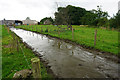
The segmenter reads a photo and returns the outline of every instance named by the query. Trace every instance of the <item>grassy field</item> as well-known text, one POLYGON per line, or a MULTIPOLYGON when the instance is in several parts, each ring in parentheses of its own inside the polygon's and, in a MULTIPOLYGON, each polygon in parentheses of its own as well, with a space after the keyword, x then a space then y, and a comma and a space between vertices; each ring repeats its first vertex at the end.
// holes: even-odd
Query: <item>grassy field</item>
MULTIPOLYGON (((34 52, 33 54, 32 50, 29 49, 24 46, 22 42, 20 42, 20 44, 24 52, 24 56, 22 51, 22 49, 21 51, 19 46, 19 53, 16 48, 17 47, 13 47, 13 45, 17 44, 16 43, 14 39, 13 41, 12 32, 9 32, 8 34, 7 28, 2 27, 2 78, 12 78, 15 72, 18 71, 25 69, 30 69, 31 65, 31 59, 35 57, 34 52), (28 64, 24 57, 25 54, 27 61, 28 59, 28 64)), ((46 69, 41 62, 41 72, 42 78, 50 78, 52 77, 48 74, 47 73, 46 69)))
POLYGON ((47 34, 52 36, 55 37, 59 37, 57 38, 63 39, 70 40, 77 43, 81 45, 85 45, 85 46, 100 50, 101 51, 108 52, 112 53, 116 55, 118 54, 118 31, 112 30, 114 31, 110 30, 107 30, 99 28, 90 28, 92 27, 83 26, 73 25, 74 31, 74 37, 72 37, 72 31, 68 30, 67 29, 65 25, 60 25, 58 26, 62 28, 58 28, 57 26, 51 25, 23 25, 21 26, 17 26, 17 28, 20 28, 32 31, 35 31, 43 34, 47 34), (97 29, 97 39, 95 47, 94 45, 94 40, 95 30, 97 29))

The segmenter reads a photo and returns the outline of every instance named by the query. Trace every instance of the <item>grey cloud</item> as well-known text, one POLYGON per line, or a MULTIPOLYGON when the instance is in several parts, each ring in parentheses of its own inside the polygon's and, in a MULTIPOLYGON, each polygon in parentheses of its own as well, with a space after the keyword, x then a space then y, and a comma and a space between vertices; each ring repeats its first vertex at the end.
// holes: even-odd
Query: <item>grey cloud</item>
POLYGON ((88 10, 96 9, 97 7, 97 5, 102 5, 102 9, 105 11, 108 11, 111 16, 117 12, 118 8, 118 1, 120 0, 0 0, 0 11, 1 11, 0 15, 1 15, 0 19, 4 19, 2 18, 7 17, 9 19, 13 18, 14 19, 26 19, 24 18, 28 16, 34 18, 32 19, 40 20, 42 18, 46 17, 53 16, 55 11, 57 10, 57 3, 60 8, 60 6, 64 6, 71 5, 76 6, 84 8, 88 10), (9 16, 8 14, 9 12, 9 16))

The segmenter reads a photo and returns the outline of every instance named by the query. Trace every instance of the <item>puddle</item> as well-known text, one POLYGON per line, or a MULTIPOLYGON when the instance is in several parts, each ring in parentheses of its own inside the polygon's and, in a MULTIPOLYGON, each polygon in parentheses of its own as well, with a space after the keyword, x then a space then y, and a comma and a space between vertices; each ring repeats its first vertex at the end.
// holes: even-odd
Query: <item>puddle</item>
POLYGON ((20 29, 11 28, 11 30, 17 34, 17 35, 23 39, 23 42, 25 42, 35 50, 33 51, 37 51, 39 54, 44 55, 40 58, 42 58, 46 61, 48 61, 48 64, 52 70, 54 74, 60 78, 106 78, 108 77, 117 78, 119 77, 118 72, 118 66, 119 64, 108 60, 104 58, 94 54, 86 51, 80 48, 79 46, 70 44, 63 41, 58 40, 60 39, 46 37, 45 35, 38 34, 33 32, 27 31, 20 29))

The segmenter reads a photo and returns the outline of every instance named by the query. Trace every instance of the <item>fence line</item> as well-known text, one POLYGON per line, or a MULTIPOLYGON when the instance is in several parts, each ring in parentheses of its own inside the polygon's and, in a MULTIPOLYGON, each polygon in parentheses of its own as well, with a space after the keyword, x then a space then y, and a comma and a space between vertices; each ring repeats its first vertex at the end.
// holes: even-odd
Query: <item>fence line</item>
POLYGON ((95 31, 95 35, 94 38, 95 36, 94 41, 94 48, 96 44, 97 34, 97 28, 95 31))
POLYGON ((74 29, 72 27, 72 38, 74 41, 74 29))
MULTIPOLYGON (((25 59, 27 63, 29 68, 31 69, 31 68, 26 57, 24 52, 21 46, 20 44, 20 47, 23 54, 24 58, 25 59)), ((18 42, 19 42, 19 41, 18 40, 18 42)))
MULTIPOLYGON (((35 26, 31 26, 33 32, 35 30, 39 32, 48 32, 48 34, 53 32, 53 35, 55 31, 55 34, 58 34, 58 37, 62 38, 63 37, 62 33, 67 30, 64 30, 67 28, 61 27, 54 27, 54 29, 50 28, 52 27, 46 26, 43 28, 43 26, 38 27, 40 26, 36 27, 38 26, 33 27, 35 26)), ((71 35, 72 39, 72 40, 76 40, 77 38, 76 39, 77 35, 76 37, 75 32, 74 30, 77 29, 72 27, 71 29, 71 33, 72 37, 71 35)), ((93 42, 94 40, 93 44, 95 48, 97 41, 97 29, 95 29, 94 36, 93 42)), ((84 32, 84 31, 83 30, 83 32, 84 32)))
MULTIPOLYGON (((27 63, 29 68, 31 69, 31 68, 26 57, 24 52, 22 48, 18 39, 18 38, 15 39, 15 33, 11 33, 9 30, 9 29, 10 28, 5 26, 9 34, 11 34, 11 35, 13 38, 12 46, 10 47, 14 48, 15 47, 14 42, 15 41, 16 41, 17 45, 16 45, 18 53, 19 51, 19 47, 17 46, 20 46, 22 52, 25 60, 26 60, 27 63)), ((10 48, 10 50, 11 50, 11 49, 10 48)))

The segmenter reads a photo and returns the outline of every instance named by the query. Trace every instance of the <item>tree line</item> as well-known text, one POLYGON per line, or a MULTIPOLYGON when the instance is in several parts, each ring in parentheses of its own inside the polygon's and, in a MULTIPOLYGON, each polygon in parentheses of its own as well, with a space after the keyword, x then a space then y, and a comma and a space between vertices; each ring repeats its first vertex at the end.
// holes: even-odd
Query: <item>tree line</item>
POLYGON ((80 7, 76 7, 71 5, 69 5, 65 7, 58 7, 57 12, 54 13, 55 17, 55 19, 50 18, 52 17, 47 18, 47 17, 42 19, 40 22, 42 25, 44 21, 48 19, 53 23, 51 24, 60 25, 68 25, 66 26, 75 25, 89 25, 98 27, 102 26, 103 27, 118 28, 120 27, 120 16, 119 12, 114 15, 113 17, 109 18, 110 17, 107 12, 103 11, 102 10, 100 6, 97 6, 97 10, 93 9, 94 10, 89 10, 89 11, 85 9, 80 7))

